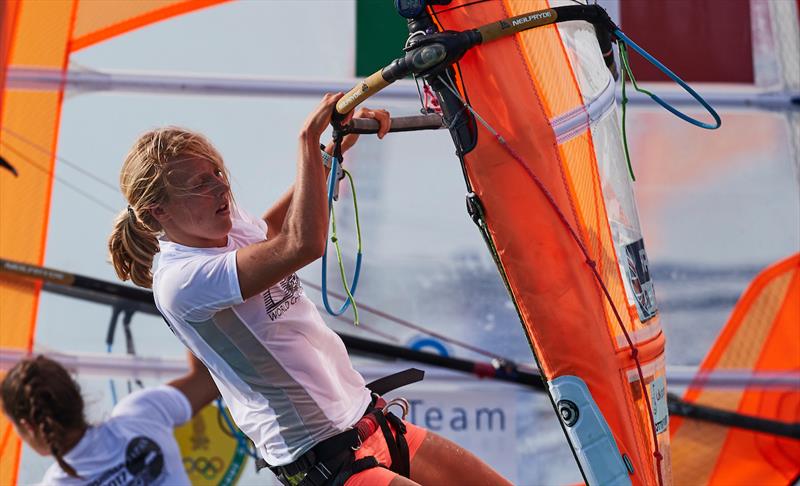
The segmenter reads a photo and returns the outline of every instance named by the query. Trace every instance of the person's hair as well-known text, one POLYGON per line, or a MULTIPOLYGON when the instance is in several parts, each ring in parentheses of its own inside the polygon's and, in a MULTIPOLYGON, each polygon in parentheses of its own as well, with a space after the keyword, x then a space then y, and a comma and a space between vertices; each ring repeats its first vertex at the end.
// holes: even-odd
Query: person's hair
POLYGON ((126 157, 120 175, 120 188, 129 205, 117 216, 108 244, 111 261, 118 276, 123 281, 130 280, 139 287, 152 288, 152 265, 155 254, 159 252, 158 236, 163 229, 148 209, 168 202, 168 185, 167 176, 171 162, 196 158, 210 161, 227 176, 221 156, 208 140, 200 134, 179 127, 165 127, 149 131, 139 137, 126 157))
POLYGON ((45 440, 60 467, 70 476, 78 477, 76 470, 64 460, 64 442, 69 431, 86 428, 87 424, 84 415, 84 405, 79 386, 65 369, 57 362, 42 356, 20 361, 7 374, 0 385, 0 395, 4 412, 18 426, 23 419, 45 440))

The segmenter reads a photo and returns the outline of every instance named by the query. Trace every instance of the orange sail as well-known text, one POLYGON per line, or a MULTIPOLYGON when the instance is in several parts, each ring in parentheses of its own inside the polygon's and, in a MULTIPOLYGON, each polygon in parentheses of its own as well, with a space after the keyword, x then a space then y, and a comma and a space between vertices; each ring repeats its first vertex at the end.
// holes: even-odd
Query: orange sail
MULTIPOLYGON (((0 257, 37 265, 43 264, 45 255, 48 221, 63 90, 39 91, 6 88, 6 74, 9 67, 34 67, 55 69, 66 73, 70 53, 125 32, 177 15, 218 3, 225 0, 151 0, 132 2, 85 0, 18 1, 4 0, 0 6, 0 156, 17 169, 18 176, 0 168, 0 257)), ((40 284, 0 279, 0 347, 31 350, 33 344, 40 284)), ((6 419, 0 416, 0 485, 15 484, 20 452, 20 443, 6 419)))
MULTIPOLYGON (((517 307, 524 328, 585 479, 591 484, 666 484, 670 483, 663 339, 631 185, 627 174, 613 92, 616 83, 605 66, 592 24, 577 21, 539 27, 475 47, 465 54, 445 84, 453 84, 476 112, 470 129, 457 141, 469 189, 474 193, 473 204, 483 221, 485 235, 517 307)), ((556 14, 545 1, 472 2, 464 0, 431 9, 441 30, 461 31, 536 11, 519 21, 556 14)), ((505 23, 512 28, 514 18, 505 23)))
MULTIPOLYGON (((703 375, 721 370, 780 373, 800 371, 800 253, 769 267, 759 274, 742 296, 726 325, 700 367, 703 375)), ((792 485, 800 476, 800 438, 794 439, 688 419, 674 419, 671 425, 673 448, 673 473, 677 484, 718 485, 792 485)), ((800 423, 800 380, 789 387, 767 389, 754 386, 722 390, 709 387, 700 378, 687 391, 684 398, 689 403, 705 405, 740 414, 787 423, 800 423)))

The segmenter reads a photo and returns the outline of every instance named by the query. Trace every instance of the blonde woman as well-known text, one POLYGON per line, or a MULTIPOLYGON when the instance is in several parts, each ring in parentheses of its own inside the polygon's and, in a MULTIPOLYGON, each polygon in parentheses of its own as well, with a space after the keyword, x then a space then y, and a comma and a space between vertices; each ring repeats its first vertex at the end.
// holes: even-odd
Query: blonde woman
MULTIPOLYGON (((156 303, 177 337, 208 367, 239 428, 251 438, 264 460, 285 485, 332 485, 509 484, 494 471, 454 443, 381 411, 381 398, 370 393, 361 376, 353 368, 341 339, 327 327, 311 301, 305 296, 295 272, 323 255, 327 233, 326 169, 320 149, 320 136, 329 124, 338 95, 327 94, 305 121, 298 138, 297 174, 294 184, 261 218, 252 217, 234 203, 222 158, 204 137, 186 130, 167 128, 148 132, 136 142, 121 171, 121 189, 130 206, 120 215, 108 244, 118 277, 153 289, 156 303)), ((390 122, 388 111, 363 109, 355 116, 373 118, 379 122, 381 139, 388 131, 390 122)), ((352 134, 342 141, 345 150, 357 141, 352 134)))

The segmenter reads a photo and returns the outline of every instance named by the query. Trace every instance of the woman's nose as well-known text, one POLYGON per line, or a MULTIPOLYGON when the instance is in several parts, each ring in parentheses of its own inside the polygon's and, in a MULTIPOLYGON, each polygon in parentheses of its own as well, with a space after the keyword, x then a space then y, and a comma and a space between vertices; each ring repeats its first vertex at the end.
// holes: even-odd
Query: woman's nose
POLYGON ((218 183, 219 185, 216 192, 219 197, 226 197, 230 191, 230 189, 228 185, 223 181, 219 181, 218 183))

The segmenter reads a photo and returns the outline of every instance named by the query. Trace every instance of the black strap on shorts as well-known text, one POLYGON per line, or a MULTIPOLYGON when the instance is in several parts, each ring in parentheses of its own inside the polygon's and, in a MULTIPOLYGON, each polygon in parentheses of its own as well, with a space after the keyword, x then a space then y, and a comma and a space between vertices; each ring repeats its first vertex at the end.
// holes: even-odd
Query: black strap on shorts
MULTIPOLYGON (((356 429, 350 429, 318 443, 292 463, 281 466, 268 466, 283 484, 290 486, 342 486, 352 475, 374 467, 388 467, 379 463, 373 455, 355 460, 355 451, 360 447, 361 442, 356 429), (288 479, 306 473, 299 482, 288 479)), ((405 477, 410 476, 410 462, 408 445, 405 437, 406 427, 400 418, 391 413, 374 407, 379 396, 400 387, 423 380, 424 371, 412 368, 376 380, 366 385, 373 394, 373 400, 365 414, 372 414, 378 423, 386 441, 391 459, 390 470, 405 477), (396 436, 392 434, 389 422, 396 429, 396 436)))
POLYGON ((420 381, 424 378, 424 371, 414 368, 410 368, 403 371, 377 379, 367 384, 366 387, 373 393, 379 395, 383 395, 398 388, 420 381))

